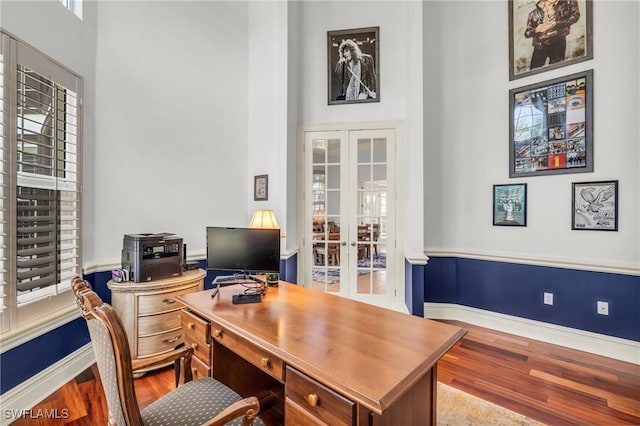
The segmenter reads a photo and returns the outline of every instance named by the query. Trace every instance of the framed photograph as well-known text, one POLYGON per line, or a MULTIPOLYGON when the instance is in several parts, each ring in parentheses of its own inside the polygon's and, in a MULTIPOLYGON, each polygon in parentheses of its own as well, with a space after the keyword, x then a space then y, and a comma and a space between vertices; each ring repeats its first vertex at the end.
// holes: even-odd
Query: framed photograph
POLYGON ((509 177, 516 177, 588 172, 593 172, 593 70, 588 70, 583 72, 511 90, 509 94, 510 115, 509 120, 509 177))
POLYGON ((508 0, 509 34, 509 78, 512 80, 587 60, 593 59, 592 10, 592 0, 508 0))
POLYGON ((258 175, 254 177, 254 201, 268 201, 268 175, 258 175))
POLYGON ((618 180, 606 181, 590 182, 572 183, 572 230, 587 230, 618 231, 618 180))
POLYGON ((379 73, 379 27, 369 27, 365 28, 333 31, 328 31, 327 35, 328 69, 328 105, 380 102, 379 73))
POLYGON ((493 226, 526 226, 527 214, 527 207, 526 203, 527 193, 527 183, 522 184, 515 184, 493 185, 493 226))

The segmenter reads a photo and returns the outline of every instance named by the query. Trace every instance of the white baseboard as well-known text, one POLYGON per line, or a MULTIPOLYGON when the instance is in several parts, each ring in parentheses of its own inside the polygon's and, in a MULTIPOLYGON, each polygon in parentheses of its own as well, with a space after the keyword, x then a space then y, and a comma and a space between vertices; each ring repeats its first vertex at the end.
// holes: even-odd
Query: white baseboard
MULTIPOLYGON (((0 405, 2 409, 0 420, 0 425, 8 425, 14 421, 12 413, 17 413, 21 410, 28 410, 34 407, 47 397, 90 366, 95 362, 95 356, 90 342, 76 351, 11 389, 0 396, 0 405)), ((72 407, 56 407, 60 410, 72 407)))
POLYGON ((493 312, 454 304, 424 303, 424 318, 456 320, 499 331, 599 355, 635 364, 640 364, 640 342, 603 335, 595 333, 493 312))

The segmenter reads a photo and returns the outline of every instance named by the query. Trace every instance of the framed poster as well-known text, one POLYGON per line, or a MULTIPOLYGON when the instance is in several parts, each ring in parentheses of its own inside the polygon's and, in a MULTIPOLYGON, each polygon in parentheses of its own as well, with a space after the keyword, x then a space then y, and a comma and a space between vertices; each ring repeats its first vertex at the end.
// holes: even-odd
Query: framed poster
POLYGON ((508 0, 509 34, 509 78, 512 80, 583 61, 593 59, 592 10, 592 0, 508 0))
POLYGON ((583 72, 511 90, 509 94, 510 115, 509 120, 509 177, 517 177, 572 173, 593 172, 593 69, 583 72))
POLYGON ((527 184, 515 184, 493 185, 493 226, 526 226, 527 214, 526 216, 527 207, 526 203, 527 195, 527 184))
POLYGON ((254 177, 254 201, 264 201, 268 200, 268 175, 258 175, 254 177))
POLYGON ((328 69, 328 105, 376 102, 380 102, 379 71, 379 27, 369 27, 365 28, 333 31, 328 31, 327 35, 328 69))
POLYGON ((614 231, 618 230, 618 180, 612 180, 609 181, 572 183, 572 230, 591 230, 614 231))

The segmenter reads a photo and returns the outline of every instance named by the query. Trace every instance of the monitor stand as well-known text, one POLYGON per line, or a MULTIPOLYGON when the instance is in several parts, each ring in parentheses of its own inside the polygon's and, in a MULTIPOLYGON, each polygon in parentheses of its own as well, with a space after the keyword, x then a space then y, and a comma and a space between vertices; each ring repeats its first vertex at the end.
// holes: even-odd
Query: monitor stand
POLYGON ((241 272, 226 276, 218 276, 212 281, 215 286, 214 292, 210 295, 212 299, 219 294, 219 287, 223 286, 239 284, 249 288, 245 290, 245 294, 264 294, 266 291, 266 282, 254 275, 241 272))

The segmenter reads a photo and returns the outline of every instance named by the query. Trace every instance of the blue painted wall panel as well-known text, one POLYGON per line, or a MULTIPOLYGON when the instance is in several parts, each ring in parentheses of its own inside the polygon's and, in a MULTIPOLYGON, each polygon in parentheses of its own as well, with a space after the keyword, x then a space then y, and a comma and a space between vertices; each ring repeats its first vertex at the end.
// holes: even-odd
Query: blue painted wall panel
POLYGON ((490 261, 458 258, 432 257, 425 268, 425 302, 453 303, 611 336, 640 341, 640 277, 636 276, 490 261), (597 300, 609 302, 609 316, 597 315, 596 306, 597 300), (554 305, 543 305, 543 292, 554 293, 554 305))

